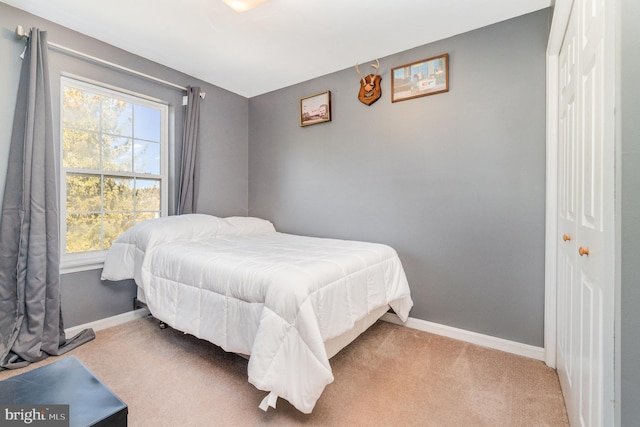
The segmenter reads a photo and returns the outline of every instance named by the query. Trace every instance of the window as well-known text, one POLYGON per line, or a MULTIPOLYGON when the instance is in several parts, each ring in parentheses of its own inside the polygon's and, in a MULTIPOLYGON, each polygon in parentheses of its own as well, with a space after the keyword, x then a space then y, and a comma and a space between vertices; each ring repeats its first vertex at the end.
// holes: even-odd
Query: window
POLYGON ((61 142, 62 149, 61 222, 62 268, 67 272, 99 267, 104 258, 104 252, 120 234, 133 225, 147 219, 166 215, 167 208, 168 106, 162 103, 108 89, 69 78, 63 77, 61 87, 61 142))

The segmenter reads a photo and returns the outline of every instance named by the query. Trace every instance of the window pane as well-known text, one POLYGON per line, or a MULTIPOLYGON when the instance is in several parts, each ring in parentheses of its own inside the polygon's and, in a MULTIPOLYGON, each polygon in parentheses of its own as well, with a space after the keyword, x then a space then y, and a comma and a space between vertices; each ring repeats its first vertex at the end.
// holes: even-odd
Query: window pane
POLYGON ((66 217, 66 253, 74 253, 98 250, 101 250, 101 215, 97 214, 68 214, 66 217))
POLYGON ((132 171, 133 156, 132 141, 130 138, 126 138, 114 136, 103 136, 103 144, 102 169, 105 171, 130 172, 132 171))
POLYGON ((138 139, 143 139, 151 141, 160 142, 161 124, 161 115, 159 110, 146 107, 139 105, 134 105, 134 137, 138 139))
POLYGON ((104 98, 102 102, 102 132, 115 135, 131 137, 132 136, 133 122, 133 118, 132 114, 133 108, 132 104, 113 98, 104 98))
POLYGON ((160 211, 160 202, 161 198, 160 193, 160 180, 156 180, 136 179, 136 210, 141 211, 160 211))
POLYGON ((105 211, 133 211, 134 207, 133 202, 133 179, 124 177, 105 176, 104 181, 104 203, 105 211))
POLYGON ((149 219, 159 218, 160 216, 160 212, 138 212, 136 215, 136 223, 139 223, 149 219))
POLYGON ((100 148, 97 133, 80 131, 71 129, 63 129, 63 166, 67 168, 73 168, 98 169, 100 160, 100 148))
POLYGON ((104 215, 104 245, 103 249, 107 249, 110 248, 114 240, 121 234, 129 228, 134 225, 133 212, 129 212, 127 213, 108 213, 104 215))
POLYGON ((134 147, 134 172, 139 173, 143 173, 159 175, 160 173, 160 144, 158 143, 135 140, 134 147))
POLYGON ((66 127, 71 127, 79 129, 96 131, 99 130, 100 120, 100 112, 101 96, 75 88, 65 87, 63 97, 63 109, 62 113, 63 119, 63 125, 66 127))
POLYGON ((69 173, 66 177, 66 183, 67 201, 66 210, 69 212, 101 212, 101 206, 100 176, 73 174, 69 173))

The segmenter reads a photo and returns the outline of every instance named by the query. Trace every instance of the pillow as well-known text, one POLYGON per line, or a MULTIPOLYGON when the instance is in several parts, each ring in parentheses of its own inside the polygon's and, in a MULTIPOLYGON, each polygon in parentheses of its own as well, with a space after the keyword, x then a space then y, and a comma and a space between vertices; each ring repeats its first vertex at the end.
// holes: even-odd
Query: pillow
POLYGON ((226 235, 234 232, 234 227, 224 219, 210 215, 198 214, 185 214, 181 215, 169 216, 148 220, 140 223, 130 228, 117 238, 115 242, 133 244, 140 250, 144 251, 152 246, 172 241, 191 240, 196 240, 206 238, 214 238, 220 235, 226 235))
POLYGON ((164 243, 172 241, 195 240, 206 238, 215 238, 221 235, 233 234, 235 230, 234 226, 224 219, 209 215, 197 214, 176 215, 147 220, 135 225, 124 232, 115 240, 107 253, 102 274, 102 279, 113 280, 121 280, 135 277, 134 273, 139 267, 140 262, 147 250, 164 243))
POLYGON ((275 228, 270 221, 255 217, 245 217, 235 216, 225 218, 229 223, 235 227, 234 235, 242 235, 259 234, 276 232, 275 228))
POLYGON ((135 245, 125 242, 114 241, 106 255, 103 268, 101 275, 101 280, 107 280, 116 281, 134 278, 135 270, 135 245))
POLYGON ((272 223, 263 219, 252 217, 235 217, 221 218, 210 215, 200 214, 185 214, 151 219, 135 225, 124 232, 115 240, 107 253, 101 278, 105 280, 121 280, 136 277, 147 251, 166 242, 217 238, 221 236, 237 236, 268 233, 276 231, 272 223))

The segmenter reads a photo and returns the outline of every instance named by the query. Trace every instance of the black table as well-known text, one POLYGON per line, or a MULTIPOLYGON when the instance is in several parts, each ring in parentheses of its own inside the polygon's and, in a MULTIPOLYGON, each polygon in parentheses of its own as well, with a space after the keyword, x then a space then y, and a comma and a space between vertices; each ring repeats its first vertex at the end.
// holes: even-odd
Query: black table
MULTIPOLYGON (((59 425, 83 427, 89 426, 104 427, 114 427, 127 426, 127 419, 128 409, 126 404, 113 393, 97 378, 74 356, 70 356, 61 360, 7 379, 0 382, 0 404, 3 408, 0 420, 0 425, 5 417, 5 407, 21 405, 69 405, 68 424, 64 423, 59 425)), ((24 411, 31 410, 28 406, 24 411)), ((39 425, 34 421, 32 425, 39 425)))

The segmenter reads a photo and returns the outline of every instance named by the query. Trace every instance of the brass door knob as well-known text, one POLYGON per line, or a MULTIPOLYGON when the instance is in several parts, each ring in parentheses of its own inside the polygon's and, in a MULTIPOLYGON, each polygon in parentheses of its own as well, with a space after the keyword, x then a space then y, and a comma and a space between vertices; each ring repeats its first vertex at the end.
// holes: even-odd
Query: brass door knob
POLYGON ((566 241, 570 241, 571 240, 571 236, 567 235, 568 234, 563 234, 563 239, 566 243, 566 241))
POLYGON ((579 247, 579 252, 580 256, 589 255, 589 249, 587 248, 579 247))

